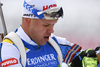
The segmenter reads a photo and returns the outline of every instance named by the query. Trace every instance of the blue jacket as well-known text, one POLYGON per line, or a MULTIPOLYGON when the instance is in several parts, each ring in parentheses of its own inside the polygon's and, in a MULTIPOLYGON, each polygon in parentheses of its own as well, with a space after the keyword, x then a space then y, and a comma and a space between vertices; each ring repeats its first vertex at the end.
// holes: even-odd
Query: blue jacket
MULTIPOLYGON (((34 67, 32 66, 37 67, 50 67, 48 66, 54 67, 58 67, 59 65, 57 52, 55 50, 48 42, 43 46, 38 45, 26 35, 21 27, 17 30, 16 34, 17 33, 22 40, 24 44, 26 51, 27 59, 26 63, 26 67, 34 67)), ((78 45, 71 43, 64 38, 58 37, 54 35, 51 35, 51 36, 59 46, 61 50, 63 57, 63 62, 67 63, 67 64, 71 62, 73 58, 77 56, 77 53, 78 55, 81 49, 82 48, 78 45)), ((8 58, 16 58, 18 60, 18 64, 14 65, 14 67, 22 67, 21 61, 20 58, 20 53, 18 49, 15 45, 10 45, 14 43, 3 42, 2 49, 2 53, 1 57, 2 55, 2 60, 5 60, 6 58, 10 59, 8 58)))

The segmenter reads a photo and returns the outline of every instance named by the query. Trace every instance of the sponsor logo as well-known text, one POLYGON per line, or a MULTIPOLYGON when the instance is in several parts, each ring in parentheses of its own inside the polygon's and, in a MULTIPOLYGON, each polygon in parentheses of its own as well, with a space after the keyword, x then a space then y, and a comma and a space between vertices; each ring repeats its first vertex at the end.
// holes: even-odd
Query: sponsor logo
POLYGON ((54 55, 55 54, 47 54, 49 55, 45 55, 37 57, 31 58, 27 58, 28 65, 35 65, 41 63, 53 61, 56 61, 56 59, 54 55))
POLYGON ((0 67, 6 67, 12 65, 18 64, 18 60, 14 58, 10 58, 10 59, 5 60, 0 63, 0 67))
POLYGON ((31 16, 32 18, 33 14, 23 14, 23 16, 31 16))
POLYGON ((57 61, 52 61, 50 62, 44 63, 35 65, 34 67, 57 67, 58 66, 57 61))
POLYGON ((49 5, 43 6, 43 11, 49 9, 53 7, 57 7, 57 5, 55 4, 51 4, 53 5, 49 5))

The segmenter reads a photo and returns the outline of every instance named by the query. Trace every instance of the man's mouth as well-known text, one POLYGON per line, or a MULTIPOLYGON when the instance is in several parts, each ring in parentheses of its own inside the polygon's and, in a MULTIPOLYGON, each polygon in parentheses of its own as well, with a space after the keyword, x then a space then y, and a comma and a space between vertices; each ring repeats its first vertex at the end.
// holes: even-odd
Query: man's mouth
POLYGON ((49 36, 44 36, 45 41, 48 41, 49 40, 49 36))

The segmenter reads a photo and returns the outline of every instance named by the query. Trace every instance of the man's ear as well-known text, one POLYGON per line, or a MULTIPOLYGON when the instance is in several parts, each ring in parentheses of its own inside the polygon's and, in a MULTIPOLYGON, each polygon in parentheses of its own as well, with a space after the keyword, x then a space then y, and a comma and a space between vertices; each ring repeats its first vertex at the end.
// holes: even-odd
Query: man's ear
POLYGON ((31 19, 29 18, 25 18, 26 23, 29 25, 30 25, 31 19))

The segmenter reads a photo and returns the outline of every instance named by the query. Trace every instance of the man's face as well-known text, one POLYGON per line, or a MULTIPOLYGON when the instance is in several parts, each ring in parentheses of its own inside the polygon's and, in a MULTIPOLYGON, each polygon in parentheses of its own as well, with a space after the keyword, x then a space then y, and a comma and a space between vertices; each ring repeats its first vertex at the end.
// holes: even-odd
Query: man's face
POLYGON ((55 23, 57 22, 57 20, 53 20, 39 19, 31 19, 31 20, 28 32, 30 38, 35 41, 38 45, 45 45, 46 43, 49 39, 49 36, 52 35, 50 34, 54 32, 53 28, 55 23))

